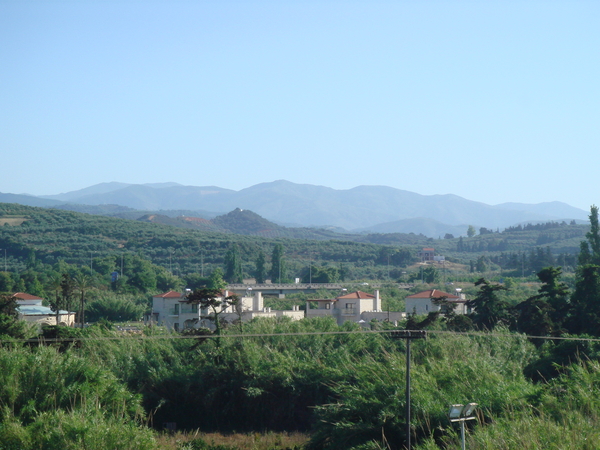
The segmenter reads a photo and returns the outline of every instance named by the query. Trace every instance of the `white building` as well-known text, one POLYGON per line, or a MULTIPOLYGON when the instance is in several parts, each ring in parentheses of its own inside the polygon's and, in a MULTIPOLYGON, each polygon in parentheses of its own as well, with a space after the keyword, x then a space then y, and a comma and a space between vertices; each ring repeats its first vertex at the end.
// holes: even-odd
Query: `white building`
POLYGON ((366 293, 361 291, 357 291, 340 296, 334 299, 324 299, 308 300, 306 308, 306 317, 323 317, 330 316, 334 317, 340 326, 347 321, 351 321, 359 323, 367 323, 374 319, 381 321, 389 321, 393 322, 404 319, 406 315, 404 312, 383 311, 381 308, 381 300, 377 289, 374 295, 366 293), (316 305, 316 308, 310 305, 316 305))
MULTIPOLYGON (((164 326, 175 331, 180 331, 187 328, 198 328, 203 327, 211 329, 215 328, 212 316, 212 311, 207 308, 202 308, 195 304, 188 304, 186 297, 190 290, 182 293, 171 291, 153 297, 152 313, 150 318, 152 322, 164 326)), ((223 320, 230 323, 241 319, 244 323, 258 317, 289 317, 293 320, 298 320, 304 318, 304 313, 295 305, 292 310, 273 310, 264 306, 261 292, 257 292, 252 296, 241 296, 238 307, 230 306, 223 309, 219 316, 223 320)), ((221 299, 228 296, 232 293, 223 291, 221 299)))
MULTIPOLYGON (((27 322, 34 323, 38 325, 57 325, 57 317, 56 312, 52 311, 49 307, 43 305, 43 299, 39 297, 25 293, 19 292, 13 295, 18 305, 19 318, 27 322)), ((58 317, 58 325, 74 326, 76 313, 60 310, 58 317)))
POLYGON ((410 314, 425 315, 431 312, 439 312, 443 314, 447 313, 449 309, 453 310, 455 314, 466 314, 469 312, 466 304, 467 300, 458 288, 457 295, 452 294, 436 289, 430 289, 405 297, 406 313, 410 314), (440 302, 439 299, 445 299, 445 302, 440 302))

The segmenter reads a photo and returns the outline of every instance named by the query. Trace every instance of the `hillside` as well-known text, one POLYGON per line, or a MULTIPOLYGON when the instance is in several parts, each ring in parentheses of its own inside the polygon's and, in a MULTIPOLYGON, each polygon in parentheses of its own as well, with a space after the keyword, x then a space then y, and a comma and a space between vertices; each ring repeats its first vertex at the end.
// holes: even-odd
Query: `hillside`
MULTIPOLYGON (((273 223, 293 227, 339 228, 354 232, 397 232, 421 234, 436 238, 445 234, 464 235, 468 225, 493 229, 500 229, 521 223, 572 220, 586 221, 587 212, 559 202, 551 202, 535 205, 515 203, 492 206, 472 201, 453 195, 424 195, 383 186, 360 186, 346 190, 336 190, 328 187, 294 183, 280 180, 268 183, 262 183, 237 191, 211 186, 184 186, 174 183, 137 185, 118 183, 104 183, 77 191, 51 196, 42 200, 92 206, 109 205, 119 205, 153 214, 173 215, 165 211, 180 210, 192 211, 191 216, 209 218, 224 214, 237 208, 253 211, 273 223)), ((22 196, 20 201, 29 206, 40 199, 22 196)), ((0 201, 4 199, 6 194, 0 194, 0 201)))
MULTIPOLYGON (((515 276, 530 274, 542 265, 561 264, 573 269, 576 264, 575 256, 588 228, 584 225, 550 222, 544 224, 513 227, 500 232, 487 231, 471 238, 432 239, 414 234, 391 233, 383 234, 344 235, 325 230, 289 229, 271 223, 253 212, 239 209, 212 220, 186 217, 148 216, 141 220, 132 220, 11 204, 0 204, 0 248, 6 249, 8 271, 24 270, 33 250, 38 261, 53 265, 60 261, 78 265, 100 267, 103 261, 134 254, 177 274, 208 273, 216 267, 223 267, 225 254, 234 242, 238 246, 245 275, 252 275, 257 254, 262 251, 268 258, 277 242, 283 244, 290 277, 302 277, 311 265, 327 265, 335 268, 339 276, 349 280, 365 279, 384 280, 405 277, 405 273, 419 270, 417 252, 426 246, 435 248, 436 254, 446 256, 448 261, 468 265, 480 260, 487 270, 502 270, 515 276)), ((465 276, 445 269, 448 277, 465 276)))

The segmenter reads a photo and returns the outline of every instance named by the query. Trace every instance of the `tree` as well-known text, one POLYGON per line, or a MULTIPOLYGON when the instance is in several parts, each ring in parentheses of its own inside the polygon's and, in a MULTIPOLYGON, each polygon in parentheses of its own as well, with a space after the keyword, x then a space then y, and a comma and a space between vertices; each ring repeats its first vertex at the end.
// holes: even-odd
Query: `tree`
POLYGON ((598 216, 598 207, 592 204, 589 217, 590 221, 590 230, 586 234, 591 252, 591 263, 596 265, 600 265, 600 228, 598 216))
POLYGON ((486 259, 484 256, 480 256, 477 260, 476 265, 475 267, 477 272, 482 273, 486 272, 487 270, 486 259))
POLYGON ((544 299, 552 309, 551 318, 555 325, 560 326, 567 315, 570 306, 568 297, 569 293, 569 289, 565 282, 559 281, 563 270, 559 267, 545 267, 537 275, 540 281, 543 283, 539 290, 538 298, 544 299))
MULTIPOLYGON (((555 329, 555 325, 551 318, 553 310, 546 300, 537 296, 533 296, 518 304, 515 308, 518 314, 517 319, 517 329, 521 332, 533 336, 547 336, 552 334, 555 329)), ((544 341, 536 341, 536 343, 541 345, 544 341)))
POLYGON ((89 275, 83 274, 77 274, 73 279, 74 288, 79 292, 80 296, 80 302, 79 315, 80 327, 83 328, 85 321, 85 293, 93 287, 92 279, 89 275))
POLYGON ((124 261, 125 266, 124 269, 127 276, 127 285, 135 291, 140 292, 151 292, 156 290, 157 286, 157 282, 156 271, 150 262, 136 255, 137 256, 125 256, 124 261))
POLYGON ((305 283, 313 282, 314 283, 334 283, 339 281, 340 273, 336 267, 326 266, 313 266, 306 269, 302 280, 305 283))
POLYGON ((234 294, 226 297, 220 289, 203 288, 205 289, 197 289, 190 293, 186 297, 186 302, 189 304, 196 304, 203 309, 210 309, 212 312, 212 319, 215 323, 217 336, 221 334, 221 329, 219 316, 230 306, 236 306, 239 301, 238 296, 234 294))
POLYGON ((589 217, 590 221, 590 229, 586 234, 587 241, 580 242, 579 264, 577 274, 575 290, 571 298, 571 307, 567 325, 568 330, 573 333, 589 333, 595 335, 599 335, 600 319, 600 228, 598 216, 598 207, 592 205, 589 217))
POLYGON ((10 295, 0 295, 0 336, 7 336, 19 339, 27 337, 28 331, 26 322, 19 319, 18 304, 15 298, 10 295))
POLYGON ((68 273, 64 273, 59 277, 57 276, 52 279, 50 284, 55 294, 53 299, 51 298, 48 300, 52 311, 56 313, 56 325, 60 325, 60 311, 64 309, 69 313, 72 305, 72 298, 74 291, 74 285, 71 277, 68 273))
POLYGON ((257 284, 264 283, 266 279, 267 275, 266 265, 266 261, 264 251, 260 250, 257 257, 255 264, 255 269, 254 276, 257 284))
POLYGON ((242 263, 241 258, 239 254, 239 248, 237 244, 233 243, 229 248, 225 256, 225 272, 224 277, 228 282, 233 283, 243 283, 243 278, 242 263))
POLYGON ((474 299, 467 301, 466 305, 474 310, 471 316, 473 322, 478 328, 483 329, 491 330, 500 323, 509 324, 510 320, 509 306, 507 302, 499 298, 499 293, 508 290, 505 286, 498 284, 491 284, 483 278, 481 278, 475 282, 475 286, 479 286, 479 291, 474 299))
POLYGON ((283 257, 284 253, 284 249, 282 244, 278 243, 274 247, 272 254, 271 261, 271 268, 270 277, 272 283, 280 283, 286 280, 286 268, 285 261, 283 257))
POLYGON ((206 287, 209 289, 217 290, 221 291, 228 285, 223 278, 223 273, 220 268, 216 268, 211 274, 209 281, 206 287))
POLYGON ((596 336, 600 334, 600 266, 592 264, 588 264, 578 269, 578 273, 575 290, 571 298, 571 307, 569 317, 567 320, 567 327, 570 333, 588 333, 596 336))
MULTIPOLYGON (((538 290, 538 294, 530 297, 516 306, 515 309, 518 313, 517 320, 517 327, 520 332, 535 336, 540 336, 555 335, 559 333, 568 311, 569 306, 568 297, 568 288, 566 284, 560 281, 561 269, 554 267, 545 267, 537 275, 539 279, 543 284, 538 290)), ((543 341, 539 341, 535 343, 541 345, 543 341)))
POLYGON ((470 238, 476 235, 476 230, 474 226, 470 225, 469 226, 467 230, 467 236, 470 238))
POLYGON ((0 272, 0 292, 12 292, 13 290, 13 283, 14 285, 12 278, 8 272, 0 272))

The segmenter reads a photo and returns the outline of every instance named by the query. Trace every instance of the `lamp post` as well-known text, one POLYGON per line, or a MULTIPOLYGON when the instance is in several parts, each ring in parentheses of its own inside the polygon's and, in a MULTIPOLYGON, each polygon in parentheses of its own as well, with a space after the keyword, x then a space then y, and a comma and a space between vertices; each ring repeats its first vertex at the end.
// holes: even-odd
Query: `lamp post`
POLYGON ((461 449, 465 450, 465 421, 470 420, 476 420, 475 410, 478 405, 477 403, 468 403, 467 405, 457 404, 451 405, 448 415, 451 422, 460 422, 461 428, 461 449))
POLYGON ((422 330, 395 330, 391 332, 391 337, 395 339, 406 339, 406 378, 405 401, 405 417, 406 449, 411 450, 411 428, 410 424, 411 416, 411 379, 410 375, 411 361, 411 354, 410 349, 411 340, 421 338, 426 338, 426 331, 422 330))

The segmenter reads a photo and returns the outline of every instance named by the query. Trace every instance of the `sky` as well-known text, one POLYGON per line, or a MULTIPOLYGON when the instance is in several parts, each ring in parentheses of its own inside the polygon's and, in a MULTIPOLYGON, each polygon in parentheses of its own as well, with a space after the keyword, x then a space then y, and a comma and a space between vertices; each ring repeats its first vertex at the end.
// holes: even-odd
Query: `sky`
POLYGON ((369 1, 289 0, 52 1, 0 0, 0 192, 49 195, 78 190, 101 182, 148 183, 172 182, 196 186, 216 186, 236 190, 279 179, 346 190, 361 185, 383 185, 427 195, 451 194, 493 205, 506 202, 534 203, 560 201, 586 210, 600 202, 597 175, 600 161, 600 1, 422 0, 369 1))

